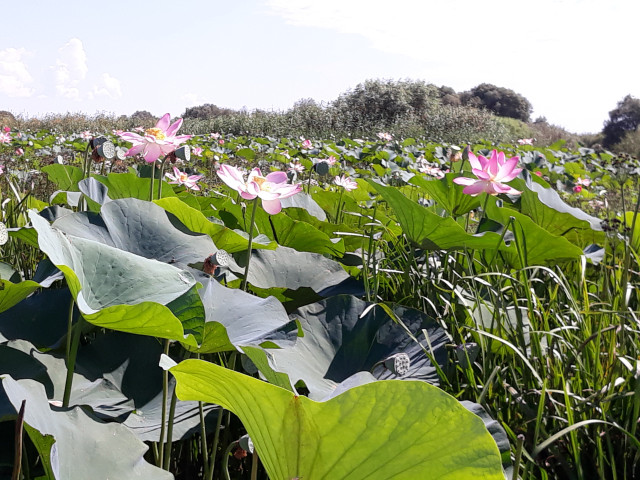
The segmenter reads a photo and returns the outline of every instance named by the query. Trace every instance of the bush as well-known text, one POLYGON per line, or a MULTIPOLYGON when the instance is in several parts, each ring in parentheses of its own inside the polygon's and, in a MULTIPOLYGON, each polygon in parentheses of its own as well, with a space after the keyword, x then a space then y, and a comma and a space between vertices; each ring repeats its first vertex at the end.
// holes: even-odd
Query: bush
POLYGON ((532 105, 526 98, 510 89, 505 88, 486 83, 483 83, 460 95, 461 102, 465 105, 477 108, 487 108, 498 116, 514 118, 528 123, 532 109, 532 105))
POLYGON ((640 100, 635 98, 628 94, 624 99, 620 101, 615 109, 609 112, 609 119, 605 123, 603 131, 604 137, 603 143, 605 147, 611 148, 616 144, 621 141, 627 132, 634 132, 640 124, 640 100))

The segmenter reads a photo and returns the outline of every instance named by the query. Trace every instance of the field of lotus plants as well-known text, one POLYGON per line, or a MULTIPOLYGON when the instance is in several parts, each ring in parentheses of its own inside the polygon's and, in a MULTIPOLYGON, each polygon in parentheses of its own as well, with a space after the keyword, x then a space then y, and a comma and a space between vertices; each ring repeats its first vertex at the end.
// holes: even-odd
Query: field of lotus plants
POLYGON ((0 252, 0 477, 14 480, 161 479, 383 480, 390 479, 624 479, 639 476, 640 444, 637 427, 640 410, 640 277, 639 164, 635 158, 584 148, 569 150, 562 142, 541 147, 531 138, 512 144, 443 144, 373 132, 370 139, 321 139, 181 134, 182 120, 166 115, 155 126, 143 125, 133 131, 90 132, 13 131, 6 126, 0 134, 0 252))

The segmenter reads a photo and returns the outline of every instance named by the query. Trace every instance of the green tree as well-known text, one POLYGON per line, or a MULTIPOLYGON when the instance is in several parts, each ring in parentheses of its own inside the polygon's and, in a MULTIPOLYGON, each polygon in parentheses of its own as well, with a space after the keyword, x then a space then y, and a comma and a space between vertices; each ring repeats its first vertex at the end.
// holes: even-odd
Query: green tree
POLYGON ((620 142, 627 132, 635 131, 640 125, 640 100, 629 95, 626 95, 623 100, 619 101, 616 108, 609 112, 609 120, 605 121, 603 131, 604 136, 603 143, 605 147, 609 148, 620 142))
POLYGON ((530 120, 530 115, 533 109, 531 103, 523 96, 510 89, 505 88, 486 83, 483 83, 460 95, 461 100, 464 105, 480 108, 484 107, 493 112, 499 116, 514 118, 527 122, 530 120))

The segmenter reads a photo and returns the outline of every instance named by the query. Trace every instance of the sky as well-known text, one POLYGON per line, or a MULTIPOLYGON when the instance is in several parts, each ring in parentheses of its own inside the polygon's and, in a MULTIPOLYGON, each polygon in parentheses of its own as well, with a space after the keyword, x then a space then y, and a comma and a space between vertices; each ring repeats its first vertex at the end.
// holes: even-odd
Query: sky
POLYGON ((92 2, 73 0, 29 0, 22 2, 3 0, 0 34, 0 109, 28 117, 51 113, 128 114, 144 109, 158 116, 168 112, 174 117, 182 114, 187 107, 209 103, 228 108, 287 110, 298 100, 310 98, 327 103, 367 79, 419 80, 464 91, 484 82, 514 90, 533 103, 533 120, 539 116, 574 133, 599 132, 615 105, 628 94, 640 98, 639 34, 640 0, 396 0, 392 2, 376 0, 238 0, 126 1, 92 2))

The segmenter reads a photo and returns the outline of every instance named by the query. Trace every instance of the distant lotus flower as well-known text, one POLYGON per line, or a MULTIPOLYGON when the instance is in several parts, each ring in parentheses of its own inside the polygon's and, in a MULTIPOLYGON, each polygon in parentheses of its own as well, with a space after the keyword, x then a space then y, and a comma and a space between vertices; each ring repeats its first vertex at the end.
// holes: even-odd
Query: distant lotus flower
POLYGON ((183 185, 188 188, 194 190, 199 191, 200 189, 197 183, 204 175, 193 175, 189 176, 186 172, 181 172, 177 167, 173 167, 174 175, 167 173, 164 175, 168 178, 173 181, 167 182, 171 184, 176 184, 183 185))
POLYGON ((535 171, 534 174, 540 177, 542 177, 542 172, 540 171, 535 171))
POLYGON ((91 140, 93 136, 91 132, 87 130, 80 133, 80 137, 85 140, 91 140))
POLYGON ((290 164, 289 171, 294 171, 298 173, 302 173, 305 169, 305 167, 301 164, 298 162, 291 162, 290 164))
POLYGON ((120 129, 113 129, 112 132, 114 136, 120 136, 125 133, 125 131, 120 129))
POLYGON ((579 177, 578 177, 576 181, 575 182, 576 185, 580 185, 585 187, 589 187, 591 184, 591 179, 587 178, 583 179, 579 177))
POLYGON ((336 176, 334 180, 334 183, 339 186, 342 186, 346 191, 350 191, 354 190, 358 188, 358 184, 356 182, 344 175, 340 176, 336 176))
POLYGON ((469 161, 472 167, 472 172, 476 175, 477 179, 462 177, 455 178, 453 182, 457 184, 464 185, 463 193, 475 196, 485 192, 491 195, 496 195, 501 193, 516 194, 522 193, 509 186, 502 183, 513 180, 523 169, 516 168, 519 158, 517 156, 506 159, 504 152, 499 152, 493 150, 489 159, 469 152, 469 161))
POLYGON ((4 165, 0 165, 0 175, 4 173, 4 165))
POLYGON ((136 127, 132 130, 139 132, 143 132, 145 131, 144 127, 140 126, 136 127))
POLYGON ((199 157, 200 156, 202 155, 203 151, 204 150, 200 147, 192 147, 191 150, 191 154, 192 154, 199 157))
POLYGON ((216 140, 220 138, 221 134, 216 132, 217 133, 211 133, 210 136, 212 139, 216 140))
POLYGON ((312 140, 306 139, 302 141, 302 148, 308 150, 312 148, 313 146, 313 145, 311 141, 312 140))
POLYGON ((224 139, 219 139, 218 142, 219 145, 224 145, 225 142, 224 139))
POLYGON ((580 185, 576 185, 573 187, 573 191, 576 193, 580 193, 582 191, 583 187, 580 185))
POLYGON ((3 130, 5 133, 9 133, 11 130, 11 128, 7 126, 5 126, 4 125, 3 130))
POLYGON ((331 166, 332 166, 336 164, 338 160, 333 156, 332 155, 325 159, 323 160, 331 166))
POLYGON ((16 155, 20 156, 24 155, 24 150, 21 148, 17 148, 15 152, 16 154, 16 155))
POLYGON ((11 135, 10 133, 5 131, 6 132, 0 132, 0 144, 7 144, 11 142, 11 135))
POLYGON ((289 153, 288 150, 284 150, 284 151, 278 153, 288 159, 290 159, 291 158, 289 153))
POLYGON ((130 132, 126 132, 121 135, 121 139, 129 142, 134 145, 127 151, 126 156, 132 156, 141 153, 146 162, 152 163, 158 160, 159 156, 165 156, 174 151, 182 143, 188 140, 192 136, 188 135, 175 136, 183 121, 181 118, 170 125, 170 114, 166 113, 157 123, 156 126, 145 130, 143 136, 130 132))
POLYGON ((534 138, 524 138, 523 139, 519 139, 518 142, 521 145, 533 145, 534 138))
POLYGON ((386 132, 379 132, 378 134, 377 132, 377 137, 382 140, 388 142, 392 141, 393 139, 392 135, 386 132))
POLYGON ((300 185, 287 184, 287 174, 281 171, 269 173, 266 177, 262 175, 259 168, 254 168, 249 175, 247 181, 244 180, 244 176, 237 168, 222 164, 216 174, 229 186, 237 190, 243 198, 250 200, 259 197, 262 199, 262 204, 265 211, 270 214, 276 214, 280 212, 282 208, 280 200, 294 195, 298 193, 302 190, 300 185))

